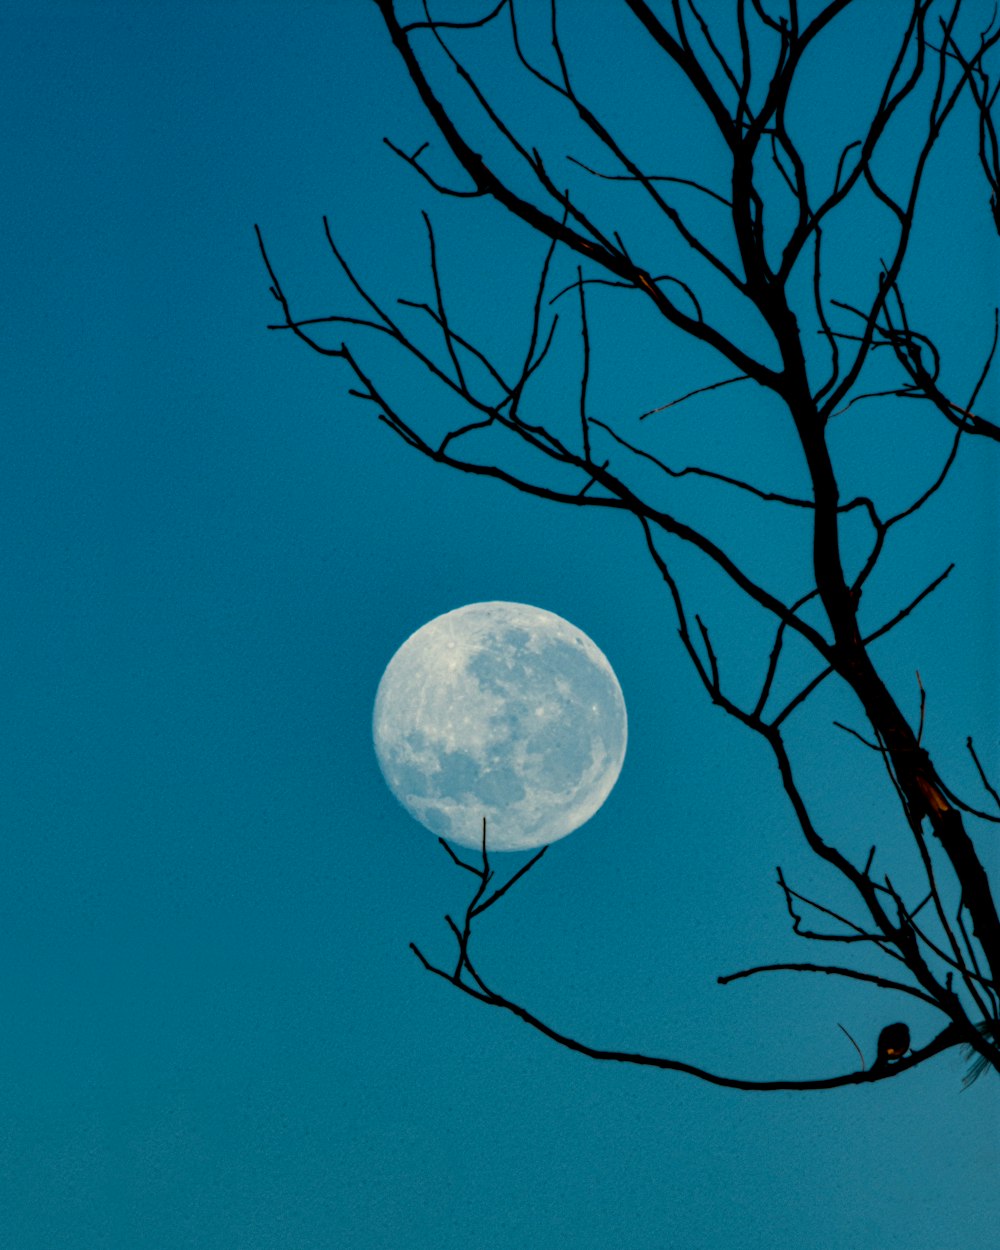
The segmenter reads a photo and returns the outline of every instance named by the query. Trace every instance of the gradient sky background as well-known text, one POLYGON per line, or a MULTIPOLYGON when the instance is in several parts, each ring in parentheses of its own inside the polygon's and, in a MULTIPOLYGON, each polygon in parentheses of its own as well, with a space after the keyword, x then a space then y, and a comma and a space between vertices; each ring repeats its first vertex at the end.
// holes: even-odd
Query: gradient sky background
MULTIPOLYGON (((752 963, 824 955, 792 937, 773 873, 780 862, 797 886, 839 896, 800 848, 769 756, 709 704, 679 649, 667 600, 633 522, 545 504, 423 463, 345 394, 346 372, 263 327, 275 315, 251 230, 261 222, 282 278, 304 316, 353 307, 321 236, 323 212, 370 285, 384 296, 429 297, 421 208, 433 209, 454 315, 506 360, 523 350, 539 244, 479 204, 441 203, 380 142, 385 134, 406 148, 433 137, 373 8, 363 3, 14 3, 3 18, 5 406, 2 476, 3 835, 0 841, 0 1241, 19 1250, 272 1250, 481 1247, 965 1250, 996 1235, 999 1082, 989 1077, 964 1094, 955 1051, 893 1083, 823 1094, 730 1092, 675 1075, 588 1062, 426 976, 406 945, 451 958, 442 912, 462 906, 467 882, 383 786, 370 743, 370 713, 379 676, 400 642, 429 618, 468 602, 503 598, 545 606, 586 630, 615 665, 629 708, 631 745, 619 785, 600 814, 556 848, 481 927, 479 961, 498 987, 581 1040, 681 1057, 744 1077, 821 1076, 855 1066, 841 1023, 871 1052, 880 1026, 903 1017, 922 1043, 935 1027, 916 1004, 829 979, 762 978, 719 988, 714 977, 752 963)), ((954 558, 950 582, 877 652, 894 687, 915 714, 917 667, 928 691, 928 740, 955 784, 974 790, 962 743, 969 732, 997 763, 995 446, 966 446, 948 489, 893 549, 893 568, 871 589, 869 621, 879 623, 954 558)), ((679 465, 692 459, 801 489, 801 469, 777 416, 734 387, 640 428, 639 412, 732 371, 657 329, 614 292, 594 296, 593 408, 679 465)), ((949 124, 949 153, 932 165, 908 290, 918 321, 937 330, 955 392, 967 393, 989 345, 996 255, 967 112, 949 124)), ((851 851, 896 833, 876 762, 829 724, 859 714, 829 693, 788 728, 818 820, 851 851)), ((899 502, 933 478, 948 436, 926 412, 860 404, 837 429, 846 480, 899 502)), ((661 101, 637 131, 651 168, 713 153, 624 19, 622 32, 591 34, 578 63, 594 62, 611 115, 629 120, 624 82, 652 83, 661 101)), ((867 2, 818 57, 798 123, 818 152, 854 137, 837 104, 863 107, 889 6, 867 2)), ((802 538, 708 491, 676 498, 789 597, 801 580, 802 538)), ((737 682, 762 637, 696 565, 680 565, 737 682)), ((866 290, 879 254, 877 225, 858 218, 832 248, 848 295, 866 290)), ((570 332, 552 371, 551 412, 574 414, 579 343, 570 332)), ((434 393, 394 365, 386 376, 414 420, 440 420, 434 393)), ((514 125, 529 125, 536 103, 530 93, 505 98, 514 125)), ((643 223, 617 187, 627 229, 643 223)), ((970 4, 972 31, 993 6, 970 4)))

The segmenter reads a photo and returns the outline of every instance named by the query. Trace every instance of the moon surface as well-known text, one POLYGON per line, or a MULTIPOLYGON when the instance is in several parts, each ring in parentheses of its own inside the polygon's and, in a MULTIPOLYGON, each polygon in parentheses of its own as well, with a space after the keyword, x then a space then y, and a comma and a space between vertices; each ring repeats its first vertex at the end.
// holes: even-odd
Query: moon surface
POLYGON ((627 720, 623 695, 611 665, 594 643, 574 625, 547 610, 508 601, 471 604, 433 619, 407 639, 389 662, 377 691, 373 722, 374 747, 386 782, 400 803, 432 833, 464 846, 481 847, 483 817, 487 819, 487 845, 490 850, 515 851, 546 845, 576 830, 600 808, 619 777, 626 750, 627 720))

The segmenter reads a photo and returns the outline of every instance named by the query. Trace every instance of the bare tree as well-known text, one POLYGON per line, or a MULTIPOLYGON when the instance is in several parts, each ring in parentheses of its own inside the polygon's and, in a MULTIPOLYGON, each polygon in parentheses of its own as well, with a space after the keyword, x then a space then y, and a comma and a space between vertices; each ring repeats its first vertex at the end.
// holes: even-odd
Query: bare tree
MULTIPOLYGON (((503 361, 459 328, 446 303, 432 222, 425 213, 431 296, 392 311, 365 286, 324 221, 327 243, 360 302, 358 313, 300 317, 294 310, 257 231, 284 331, 348 367, 354 394, 411 450, 444 467, 496 480, 554 503, 633 517, 676 617, 679 640, 709 700, 766 744, 805 845, 849 886, 854 910, 801 893, 778 871, 778 884, 796 935, 871 953, 869 969, 810 962, 751 967, 719 978, 722 983, 767 972, 823 973, 918 999, 940 1013, 940 1031, 912 1051, 905 1025, 885 1028, 873 1064, 823 1079, 758 1081, 723 1076, 675 1059, 600 1049, 563 1034, 494 989, 469 952, 475 921, 539 860, 537 856, 496 889, 484 829, 481 864, 449 855, 476 883, 462 924, 448 919, 458 948, 453 966, 440 966, 412 947, 424 968, 485 1005, 503 1008, 563 1047, 600 1059, 685 1072, 715 1084, 745 1089, 826 1089, 893 1078, 953 1046, 968 1048, 972 1074, 1000 1066, 1000 917, 975 838, 1000 822, 1000 795, 970 737, 966 747, 983 788, 982 799, 959 795, 924 745, 924 689, 912 724, 875 663, 872 648, 943 584, 951 565, 879 620, 861 606, 894 534, 940 494, 963 447, 1000 441, 1000 425, 980 408, 997 345, 997 311, 987 311, 982 366, 957 399, 947 392, 932 327, 914 325, 906 300, 904 267, 932 154, 945 133, 977 144, 996 218, 998 165, 989 58, 999 39, 981 5, 963 18, 961 0, 911 0, 879 10, 890 51, 863 128, 832 152, 796 125, 796 101, 826 43, 855 14, 854 0, 738 0, 708 22, 692 0, 629 0, 599 10, 608 37, 646 38, 664 79, 672 78, 705 132, 715 171, 650 168, 634 135, 623 139, 591 106, 575 75, 554 0, 539 28, 540 6, 502 0, 481 17, 434 20, 426 4, 405 21, 395 0, 374 0, 426 113, 439 147, 387 145, 441 197, 490 201, 544 241, 545 254, 526 318, 523 356, 503 361), (853 859, 814 818, 787 744, 786 726, 824 683, 841 683, 868 725, 837 725, 882 767, 922 888, 914 891, 904 863, 886 869, 881 846, 853 859), (670 345, 684 339, 711 352, 723 371, 642 415, 635 435, 594 416, 589 400, 597 300, 643 300, 670 345), (799 496, 705 466, 672 466, 663 412, 678 405, 748 393, 779 407, 807 467, 809 488, 799 496), (866 494, 845 496, 829 435, 832 421, 859 402, 928 404, 944 418, 939 468, 899 507, 866 494), (754 507, 784 510, 809 552, 810 578, 795 595, 774 587, 671 504, 679 479, 730 492, 754 507), (679 568, 684 551, 696 553, 773 628, 757 659, 753 691, 722 677, 728 670, 703 613, 692 610, 679 568), (515 73, 560 110, 559 136, 571 120, 580 151, 551 155, 508 123, 486 84, 515 73), (393 397, 392 370, 365 364, 370 337, 391 341, 464 416, 431 435, 393 397), (580 372, 572 413, 538 415, 532 399, 537 377, 556 358, 559 317, 574 322, 580 372), (870 267, 827 275, 824 249, 860 204, 880 215, 880 255, 870 267), (483 37, 493 54, 503 35, 509 61, 493 76, 467 68, 483 37), (846 519, 864 518, 868 542, 861 557, 843 538, 846 519), (631 223, 647 212, 648 234, 620 224, 618 205, 631 223), (809 656, 806 678, 782 694, 784 673, 800 674, 809 656), (470 107, 448 103, 459 84, 470 107)), ((638 100, 637 118, 656 103, 638 100)))

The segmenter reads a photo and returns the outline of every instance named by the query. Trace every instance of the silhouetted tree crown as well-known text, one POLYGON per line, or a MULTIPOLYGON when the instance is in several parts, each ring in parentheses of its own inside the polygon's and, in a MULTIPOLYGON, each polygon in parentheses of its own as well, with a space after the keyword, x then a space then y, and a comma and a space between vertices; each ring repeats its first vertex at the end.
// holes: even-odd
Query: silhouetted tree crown
POLYGON ((986 344, 976 376, 953 381, 938 325, 907 296, 908 261, 940 144, 966 145, 979 156, 982 212, 1000 227, 993 59, 1000 31, 983 4, 914 0, 878 7, 882 79, 824 102, 831 123, 820 133, 801 126, 798 116, 821 72, 826 92, 839 73, 824 60, 846 31, 871 32, 870 14, 859 1, 742 0, 700 8, 691 0, 558 7, 503 0, 487 12, 374 0, 422 108, 426 138, 415 146, 384 140, 435 198, 491 204, 542 244, 537 282, 525 305, 522 353, 505 359, 465 329, 446 296, 430 214, 424 213, 429 257, 426 300, 389 303, 369 289, 324 219, 326 243, 353 292, 355 311, 302 317, 293 307, 257 230, 283 332, 344 366, 352 395, 394 436, 431 462, 553 502, 631 517, 666 593, 682 647, 708 700, 766 746, 803 843, 850 891, 850 907, 805 894, 778 872, 780 895, 797 936, 865 959, 759 965, 719 977, 722 984, 768 972, 822 973, 917 999, 938 1014, 940 1029, 911 1048, 910 1028, 902 1022, 884 1027, 869 1065, 856 1041, 861 1067, 820 1079, 753 1080, 724 1076, 682 1060, 594 1047, 557 1030, 495 988, 470 953, 475 922, 541 859, 541 852, 497 885, 484 827, 481 856, 472 863, 441 843, 475 885, 464 918, 448 920, 456 946, 454 962, 438 963, 412 947, 425 969, 486 1006, 502 1008, 552 1040, 591 1058, 673 1070, 739 1089, 821 1089, 893 1079, 955 1045, 969 1053, 968 1080, 1000 1064, 1000 918, 980 847, 1000 823, 1000 796, 971 737, 964 743, 982 793, 959 793, 924 741, 926 693, 916 676, 917 714, 908 715, 876 662, 876 646, 949 578, 951 564, 886 613, 872 614, 864 594, 881 579, 894 534, 945 493, 958 455, 996 455, 1000 424, 985 399, 998 339, 996 309, 968 310, 967 324, 986 344), (836 828, 821 827, 800 779, 788 731, 827 683, 838 683, 854 702, 859 723, 833 725, 830 750, 859 750, 881 769, 898 817, 862 858, 839 847, 836 828), (675 459, 668 419, 679 406, 730 402, 778 414, 805 467, 802 492, 675 459), (831 430, 862 403, 868 410, 930 412, 941 424, 938 466, 902 502, 852 490, 831 430), (660 352, 629 357, 630 373, 687 351, 707 371, 697 386, 614 422, 596 416, 591 398, 600 335, 614 331, 615 301, 638 301, 660 352), (782 522, 801 545, 802 559, 784 579, 691 519, 690 488, 719 493, 782 522), (692 552, 770 628, 763 648, 721 651, 706 611, 694 611, 682 572, 692 552), (614 108, 590 58, 571 54, 582 23, 591 42, 644 48, 641 72, 618 79, 614 108), (442 432, 415 415, 375 339, 393 346, 439 396, 449 424, 442 432), (563 368, 562 342, 573 345, 578 370, 573 401, 560 410, 534 399, 544 373, 563 368), (507 120, 518 92, 530 103, 536 134, 507 120), (920 865, 921 888, 911 885, 910 860, 920 865))

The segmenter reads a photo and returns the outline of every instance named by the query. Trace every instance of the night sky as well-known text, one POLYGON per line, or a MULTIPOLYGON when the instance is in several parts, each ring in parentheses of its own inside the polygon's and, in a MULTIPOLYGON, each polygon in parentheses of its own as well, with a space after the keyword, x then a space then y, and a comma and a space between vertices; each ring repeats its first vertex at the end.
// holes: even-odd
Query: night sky
MULTIPOLYGON (((3 819, 0 841, 0 1242, 14 1250, 431 1250, 662 1250, 960 1250, 990 1244, 1000 1220, 1000 1083, 991 1073, 963 1092, 963 1058, 953 1050, 893 1082, 825 1093, 725 1091, 679 1075, 586 1060, 425 974, 407 946, 453 959, 444 913, 463 908, 470 882, 384 786, 371 743, 372 704, 382 671, 402 641, 429 619, 468 603, 501 599, 545 607, 584 629, 615 667, 629 711, 629 748, 619 783, 595 818, 558 845, 483 921, 474 949, 492 984, 561 1030, 594 1045, 666 1055, 746 1078, 821 1077, 858 1066, 842 1024, 872 1057, 879 1028, 904 1018, 923 1045, 940 1025, 918 1002, 835 978, 760 977, 721 987, 716 977, 753 964, 826 956, 792 934, 774 870, 835 905, 848 897, 803 847, 768 751, 709 702, 679 644, 669 599, 634 520, 598 509, 564 508, 424 461, 348 394, 349 372, 267 327, 278 315, 252 232, 255 222, 300 316, 359 312, 324 238, 322 215, 365 283, 441 356, 430 321, 393 301, 433 298, 422 209, 433 214, 443 281, 455 323, 513 370, 525 348, 543 243, 481 201, 441 200, 381 142, 412 150, 429 138, 428 165, 447 182, 462 180, 424 114, 373 6, 358 2, 21 3, 3 17, 4 441, 0 459, 3 819)), ((927 743, 952 784, 980 801, 965 736, 998 766, 996 445, 967 440, 945 489, 898 535, 865 598, 866 623, 877 627, 954 560, 951 578, 873 653, 904 709, 917 716, 917 669, 927 694, 927 743)), ((744 385, 719 390, 639 424, 639 414, 732 373, 731 365, 661 326, 631 295, 591 289, 591 412, 675 465, 702 464, 791 493, 808 490, 787 417, 744 385)), ((935 331, 952 391, 967 395, 991 345, 997 250, 969 110, 960 109, 931 165, 904 283, 914 321, 935 331)), ((566 46, 609 120, 630 130, 651 172, 720 171, 702 119, 625 17, 593 2, 566 46), (635 121, 630 87, 656 102, 635 121)), ((788 721, 788 737, 818 824, 854 857, 877 840, 887 868, 906 847, 880 761, 831 722, 862 728, 860 710, 830 686, 788 721)), ((816 51, 795 121, 822 183, 857 130, 886 66, 890 5, 863 0, 816 51)), ((949 449, 949 428, 922 405, 872 399, 837 418, 832 441, 846 488, 902 506, 933 481, 949 449)), ((805 520, 688 479, 664 496, 790 601, 809 573, 805 520)), ((725 676, 743 696, 755 688, 772 627, 679 549, 675 569, 716 639, 725 676)), ((828 241, 832 293, 850 303, 871 292, 889 220, 868 201, 828 241)), ((443 430, 458 411, 387 345, 359 332, 350 342, 415 425, 443 430)), ((537 419, 577 429, 580 350, 577 302, 565 297, 551 364, 534 397, 537 419)), ((601 154, 561 143, 569 122, 510 84, 498 29, 475 62, 514 127, 598 163, 601 154)), ((676 241, 622 185, 575 181, 664 272, 684 272, 676 241)), ((728 331, 762 352, 763 334, 708 280, 704 296, 728 331)), ((879 168, 890 183, 907 164, 907 126, 897 127, 879 168)), ((790 655, 785 697, 816 665, 803 650, 790 655)), ((551 293, 576 279, 576 258, 555 257, 551 293)), ((994 829, 973 830, 993 870, 1000 868, 994 829)), ((992 5, 970 3, 966 31, 988 23, 992 5)), ((853 560, 868 541, 861 516, 846 543, 853 560)), ((444 96, 460 101, 454 77, 438 67, 444 96)), ((708 236, 723 223, 699 206, 708 236)))

